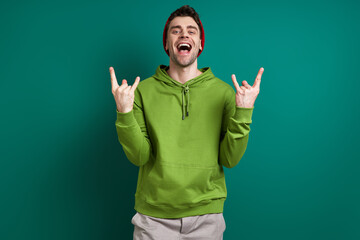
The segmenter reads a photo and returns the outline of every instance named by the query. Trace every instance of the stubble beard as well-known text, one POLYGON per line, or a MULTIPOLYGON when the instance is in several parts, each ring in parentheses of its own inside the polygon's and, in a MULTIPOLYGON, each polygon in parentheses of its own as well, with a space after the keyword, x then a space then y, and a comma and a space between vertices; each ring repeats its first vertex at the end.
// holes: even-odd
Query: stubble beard
POLYGON ((171 60, 176 64, 179 66, 183 67, 187 67, 191 65, 196 61, 199 50, 197 52, 193 51, 189 59, 181 62, 180 61, 181 56, 174 55, 176 54, 174 53, 170 53, 171 60))

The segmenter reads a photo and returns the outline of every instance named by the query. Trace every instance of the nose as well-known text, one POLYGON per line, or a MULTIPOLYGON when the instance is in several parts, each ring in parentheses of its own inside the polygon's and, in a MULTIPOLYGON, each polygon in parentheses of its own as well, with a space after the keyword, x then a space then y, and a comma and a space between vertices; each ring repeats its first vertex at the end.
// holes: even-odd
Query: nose
POLYGON ((183 35, 182 35, 181 34, 180 39, 187 39, 190 38, 186 35, 187 36, 183 35))
POLYGON ((184 32, 180 35, 180 38, 188 38, 188 33, 186 31, 182 31, 184 32))

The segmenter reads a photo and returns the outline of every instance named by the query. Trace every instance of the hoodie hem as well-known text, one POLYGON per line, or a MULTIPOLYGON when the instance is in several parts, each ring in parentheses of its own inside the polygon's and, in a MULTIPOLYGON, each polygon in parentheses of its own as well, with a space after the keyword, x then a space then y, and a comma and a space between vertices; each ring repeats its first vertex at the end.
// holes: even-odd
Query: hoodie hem
POLYGON ((154 217, 161 218, 181 218, 185 217, 201 215, 215 213, 222 213, 223 211, 224 203, 226 198, 213 199, 211 202, 205 205, 201 205, 193 207, 190 207, 182 209, 170 207, 162 206, 156 206, 149 204, 143 200, 137 197, 135 201, 135 205, 134 209, 138 212, 142 214, 154 217))

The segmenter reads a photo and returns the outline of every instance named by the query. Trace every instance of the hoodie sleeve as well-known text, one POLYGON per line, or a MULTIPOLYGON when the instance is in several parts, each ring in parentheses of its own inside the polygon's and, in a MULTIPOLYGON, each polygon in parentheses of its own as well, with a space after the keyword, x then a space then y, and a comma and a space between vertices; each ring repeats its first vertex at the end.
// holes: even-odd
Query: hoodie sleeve
POLYGON ((224 109, 222 125, 221 132, 221 137, 219 155, 219 160, 222 165, 228 168, 231 168, 237 165, 240 160, 245 152, 247 145, 249 136, 251 120, 252 115, 254 107, 250 108, 245 108, 236 106, 235 97, 235 92, 231 87, 232 93, 226 96, 232 96, 229 97, 224 109))
POLYGON ((132 112, 122 113, 116 109, 117 114, 117 118, 115 123, 119 141, 122 146, 125 153, 130 162, 137 166, 141 166, 145 164, 149 161, 152 149, 150 139, 147 131, 146 126, 142 105, 139 96, 138 87, 135 91, 135 98, 132 112))

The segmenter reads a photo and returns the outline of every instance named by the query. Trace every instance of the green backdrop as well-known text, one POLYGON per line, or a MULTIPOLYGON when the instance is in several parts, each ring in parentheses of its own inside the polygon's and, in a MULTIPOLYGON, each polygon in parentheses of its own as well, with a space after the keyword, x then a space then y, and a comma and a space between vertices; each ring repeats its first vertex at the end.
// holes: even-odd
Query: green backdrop
POLYGON ((231 74, 235 72, 238 80, 246 80, 252 85, 260 67, 264 67, 260 93, 255 105, 248 148, 243 158, 235 168, 225 170, 228 192, 224 213, 227 226, 223 239, 261 240, 346 239, 360 239, 360 197, 359 110, 359 94, 360 83, 358 75, 360 34, 358 25, 360 5, 358 1, 212 1, 44 1, 34 0, 0 3, 1 36, 0 41, 1 138, 0 187, 0 240, 35 239, 71 240, 132 239, 133 226, 130 221, 135 212, 133 208, 138 168, 128 161, 118 141, 115 127, 116 107, 111 90, 109 67, 114 66, 119 82, 125 77, 131 84, 137 75, 144 79, 154 74, 156 67, 161 64, 168 64, 169 60, 162 47, 162 33, 165 22, 172 11, 187 3, 198 11, 204 26, 206 38, 204 51, 198 59, 199 68, 210 66, 216 76, 232 85, 231 74))

